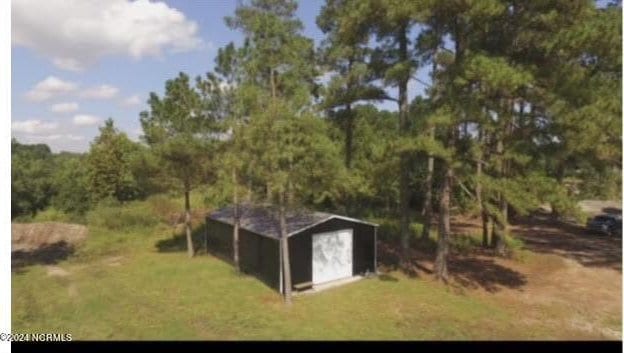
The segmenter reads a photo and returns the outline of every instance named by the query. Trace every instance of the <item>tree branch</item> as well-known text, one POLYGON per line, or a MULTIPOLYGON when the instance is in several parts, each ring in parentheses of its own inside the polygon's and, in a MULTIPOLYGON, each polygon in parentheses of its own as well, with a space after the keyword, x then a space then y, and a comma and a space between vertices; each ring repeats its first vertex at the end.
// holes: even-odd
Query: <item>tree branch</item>
POLYGON ((427 87, 427 88, 431 88, 432 87, 431 84, 421 80, 418 78, 414 76, 412 77, 410 77, 419 83, 427 87))
POLYGON ((458 183, 461 188, 470 196, 473 200, 477 198, 468 190, 468 189, 463 183, 463 182, 458 180, 458 183))

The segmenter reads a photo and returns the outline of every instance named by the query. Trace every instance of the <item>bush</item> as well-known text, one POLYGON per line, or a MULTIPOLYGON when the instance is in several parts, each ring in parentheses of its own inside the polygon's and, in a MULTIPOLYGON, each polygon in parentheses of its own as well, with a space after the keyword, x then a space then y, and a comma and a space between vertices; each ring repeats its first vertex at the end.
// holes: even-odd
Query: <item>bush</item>
POLYGON ((172 219, 176 215, 180 213, 181 207, 173 200, 165 195, 156 195, 149 197, 146 201, 150 209, 154 216, 158 218, 162 222, 166 223, 170 223, 172 219))
MULTIPOLYGON (((400 244, 400 226, 398 221, 389 219, 375 219, 372 221, 379 224, 378 233, 378 240, 391 244, 400 244)), ((420 235, 422 231, 422 224, 413 222, 410 226, 410 241, 413 243, 420 238, 420 235)))
POLYGON ((396 244, 400 243, 400 238, 399 225, 397 221, 385 219, 381 219, 379 220, 373 220, 379 224, 378 231, 378 240, 387 243, 392 244, 396 244))
POLYGON ((51 205, 55 208, 69 214, 74 214, 83 215, 88 211, 91 206, 91 199, 88 187, 88 171, 83 160, 79 157, 71 157, 68 159, 60 159, 57 163, 53 181, 53 185, 56 191, 51 200, 51 205))
POLYGON ((511 235, 505 237, 508 251, 511 258, 518 260, 523 260, 525 256, 524 246, 525 247, 524 242, 520 239, 511 235))
POLYGON ((465 234, 461 234, 450 238, 450 242, 451 248, 459 253, 465 254, 470 252, 475 249, 481 247, 481 241, 478 235, 465 234))
POLYGON ((29 221, 34 222, 54 222, 75 223, 85 224, 85 219, 83 215, 72 213, 67 213, 53 207, 51 207, 37 213, 38 214, 29 221))
POLYGON ((123 230, 129 228, 144 227, 153 227, 158 223, 158 219, 146 204, 142 202, 136 202, 128 204, 115 206, 108 204, 100 204, 88 213, 87 220, 89 225, 114 230, 123 230))

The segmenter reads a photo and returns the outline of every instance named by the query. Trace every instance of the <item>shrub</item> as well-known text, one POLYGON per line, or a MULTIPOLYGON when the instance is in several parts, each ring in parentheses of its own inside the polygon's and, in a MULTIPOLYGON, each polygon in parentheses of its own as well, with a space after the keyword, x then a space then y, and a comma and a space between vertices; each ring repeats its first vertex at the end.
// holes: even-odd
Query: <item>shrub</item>
POLYGON ((155 217, 162 222, 167 223, 171 223, 171 218, 180 213, 181 207, 173 200, 165 195, 156 195, 149 197, 146 201, 151 211, 155 217))
POLYGON ((385 219, 375 220, 375 222, 379 224, 378 231, 377 236, 378 234, 378 240, 386 243, 393 244, 397 244, 400 242, 400 238, 399 225, 397 221, 385 219))
POLYGON ((85 222, 84 216, 77 214, 64 212, 53 207, 51 207, 39 212, 38 212, 36 216, 32 218, 31 222, 53 222, 76 223, 80 223, 84 224, 85 222))
MULTIPOLYGON (((372 221, 379 224, 378 233, 378 240, 391 244, 400 244, 400 226, 398 221, 389 219, 375 219, 372 221)), ((420 235, 422 231, 422 224, 413 222, 410 226, 410 239, 412 243, 419 239, 420 235)))
POLYGON ((515 259, 520 260, 524 259, 525 255, 524 246, 524 242, 519 238, 515 237, 511 235, 505 236, 508 251, 510 257, 515 259))
POLYGON ((135 202, 129 204, 116 206, 105 204, 100 204, 88 213, 87 220, 89 225, 114 230, 122 230, 127 228, 144 227, 152 227, 158 223, 158 219, 143 202, 135 202))
POLYGON ((452 249, 458 252, 463 254, 468 253, 477 248, 481 247, 481 241, 478 236, 469 234, 461 234, 450 238, 450 244, 452 249))

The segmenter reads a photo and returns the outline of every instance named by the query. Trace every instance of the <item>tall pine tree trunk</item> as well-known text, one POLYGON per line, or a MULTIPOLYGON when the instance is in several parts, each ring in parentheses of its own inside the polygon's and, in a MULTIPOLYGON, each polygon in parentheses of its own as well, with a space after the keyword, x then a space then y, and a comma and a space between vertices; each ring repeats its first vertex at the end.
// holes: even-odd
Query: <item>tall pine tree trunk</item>
POLYGON ((477 177, 475 191, 477 201, 480 215, 482 223, 482 246, 485 248, 489 246, 489 233, 488 228, 489 218, 487 212, 485 208, 485 201, 482 194, 482 188, 483 160, 484 156, 483 149, 484 148, 483 143, 483 132, 480 127, 478 134, 478 140, 480 151, 477 157, 477 172, 476 170, 477 177))
MULTIPOLYGON (((559 160, 556 167, 555 174, 555 178, 557 181, 558 185, 563 185, 563 181, 565 174, 565 166, 564 168, 565 161, 563 160, 559 160)), ((551 216, 556 219, 560 218, 561 216, 561 212, 558 208, 558 205, 554 204, 551 204, 551 216)))
POLYGON ((481 160, 477 161, 477 178, 475 190, 476 200, 479 206, 479 211, 482 223, 482 247, 489 247, 488 217, 485 208, 484 202, 482 194, 482 186, 481 182, 482 172, 482 163, 481 160))
MULTIPOLYGON (((434 165, 435 161, 433 156, 429 153, 427 160, 427 172, 425 182, 425 197, 424 202, 423 213, 424 219, 422 232, 421 237, 423 239, 428 239, 430 236, 430 230, 432 221, 433 213, 433 181, 434 165)), ((435 134, 434 128, 431 128, 430 133, 431 137, 434 138, 435 134)))
POLYGON ((285 303, 290 305, 292 301, 292 287, 290 263, 290 259, 289 254, 287 232, 286 226, 285 203, 284 192, 280 190, 279 199, 279 210, 280 240, 280 246, 282 254, 282 264, 281 264, 284 277, 284 297, 285 303))
MULTIPOLYGON (((410 202, 409 177, 409 156, 403 151, 400 157, 399 200, 400 238, 401 238, 402 260, 405 264, 408 260, 410 240, 410 230, 409 232, 410 221, 409 200, 410 202)), ((399 92, 399 134, 402 135, 406 134, 409 127, 408 120, 408 86, 409 76, 401 79, 398 86, 399 92)), ((406 62, 408 54, 408 49, 407 26, 403 25, 398 33, 399 45, 399 53, 401 62, 406 62)))
POLYGON ((489 226, 489 217, 483 206, 483 201, 481 201, 481 208, 482 234, 482 247, 486 248, 489 247, 490 243, 489 229, 488 224, 489 226))
MULTIPOLYGON (((493 238, 496 255, 505 255, 507 246, 505 236, 506 236, 507 212, 507 204, 502 193, 499 192, 497 201, 498 213, 494 218, 493 233, 493 238)), ((504 151, 503 136, 500 136, 497 142, 496 146, 498 177, 501 181, 504 177, 504 166, 503 155, 504 151)))
POLYGON ((494 233, 495 245, 495 250, 496 254, 502 256, 506 254, 507 250, 506 238, 507 208, 507 203, 501 196, 498 201, 499 205, 499 216, 495 217, 493 229, 494 233))
MULTIPOLYGON (((353 140, 354 118, 352 110, 351 103, 347 103, 345 107, 346 120, 345 123, 345 164, 347 169, 351 169, 353 150, 353 140)), ((351 73, 353 62, 353 58, 350 57, 347 64, 347 71, 351 73)), ((349 92, 351 89, 351 80, 347 80, 347 91, 349 92)))
POLYGON ((345 162, 346 168, 350 169, 352 164, 353 144, 353 123, 354 118, 352 114, 351 104, 346 104, 345 112, 346 116, 345 127, 345 162))
POLYGON ((240 217, 241 217, 240 213, 238 196, 237 177, 235 168, 232 168, 233 195, 234 218, 233 235, 232 239, 233 249, 233 256, 235 267, 237 272, 240 272, 239 249, 239 239, 240 217))
MULTIPOLYGON (((504 141, 507 136, 513 136, 514 105, 514 98, 506 100, 506 114, 502 116, 508 119, 503 120, 502 131, 496 146, 496 151, 498 158, 497 164, 499 180, 503 180, 506 178, 510 177, 507 159, 505 157, 505 145, 504 141)), ((494 229, 496 234, 495 253, 500 256, 506 255, 508 249, 506 235, 507 237, 508 215, 508 202, 502 193, 499 193, 498 204, 498 215, 495 220, 495 224, 494 229)))
MULTIPOLYGON (((448 279, 448 265, 449 243, 450 234, 451 230, 450 225, 450 218, 452 185, 454 177, 451 160, 447 160, 442 163, 444 171, 440 193, 439 208, 438 242, 434 267, 434 272, 437 279, 447 281, 448 279)), ((463 59, 464 44, 463 29, 460 24, 458 18, 455 25, 455 65, 461 66, 463 59)), ((455 135, 457 126, 451 124, 448 128, 446 143, 446 149, 452 149, 455 147, 455 135)))
MULTIPOLYGON (((435 159, 429 152, 427 160, 427 172, 425 182, 425 196, 423 208, 423 217, 424 215, 423 227, 421 237, 423 239, 428 239, 430 236, 430 232, 433 215, 433 176, 435 165, 435 159)), ((431 85, 433 89, 432 100, 434 110, 436 106, 437 96, 435 96, 437 72, 437 59, 438 47, 436 44, 432 57, 432 74, 431 85)), ((429 130, 430 139, 435 140, 435 128, 433 125, 429 130)), ((436 34, 438 34, 438 30, 436 26, 436 34)))
POLYGON ((190 187, 188 183, 185 183, 184 198, 185 196, 185 226, 187 246, 187 253, 189 257, 194 257, 194 249, 191 231, 191 220, 190 197, 190 187))
POLYGON ((447 267, 449 248, 450 226, 450 203, 453 172, 449 163, 447 162, 442 163, 445 170, 440 192, 439 211, 439 225, 437 247, 436 257, 434 267, 434 271, 436 279, 446 281, 448 280, 448 267, 447 267))

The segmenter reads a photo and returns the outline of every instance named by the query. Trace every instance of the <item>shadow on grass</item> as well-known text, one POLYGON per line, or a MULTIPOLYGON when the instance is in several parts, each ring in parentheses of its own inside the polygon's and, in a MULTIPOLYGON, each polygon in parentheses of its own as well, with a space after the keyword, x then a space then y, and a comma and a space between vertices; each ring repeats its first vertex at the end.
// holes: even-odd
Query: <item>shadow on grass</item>
MULTIPOLYGON (((187 242, 185 230, 183 229, 180 231, 172 231, 172 237, 157 241, 155 245, 159 252, 187 252, 187 242)), ((192 229, 191 236, 196 255, 197 254, 205 252, 204 241, 205 226, 203 224, 192 229)))
POLYGON ((378 276, 379 280, 389 282, 398 282, 398 280, 396 277, 386 274, 382 274, 378 276))
POLYGON ((497 292, 503 287, 513 289, 518 289, 527 284, 526 276, 519 272, 496 263, 493 259, 488 259, 473 257, 463 257, 454 257, 449 260, 448 268, 451 278, 462 287, 475 289, 480 287, 489 292, 497 292))
POLYGON ((530 217, 520 218, 515 231, 515 236, 519 238, 524 242, 525 248, 537 253, 555 254, 572 259, 584 266, 609 268, 622 272, 622 238, 595 234, 578 225, 554 219, 546 214, 536 214, 530 217))
MULTIPOLYGON (((527 283, 526 277, 521 273, 497 263, 494 257, 474 254, 464 255, 450 253, 448 261, 448 270, 451 281, 462 287, 474 289, 481 288, 489 292, 496 292, 503 288, 518 289, 527 283)), ((433 266, 435 259, 435 247, 432 248, 433 240, 425 240, 420 243, 415 243, 409 252, 408 261, 401 263, 400 258, 400 246, 396 244, 391 244, 380 242, 378 246, 378 261, 381 268, 392 271, 398 270, 413 278, 433 275, 433 266)))
POLYGON ((75 252, 74 246, 64 241, 61 241, 56 243, 47 245, 31 251, 13 251, 11 255, 11 263, 12 271, 19 273, 23 272, 24 267, 28 266, 41 264, 42 265, 52 265, 66 259, 75 252))
MULTIPOLYGON (((235 265, 232 258, 225 255, 223 249, 217 249, 211 244, 206 244, 205 233, 205 224, 201 225, 196 227, 192 231, 191 236, 193 243, 193 247, 195 251, 195 256, 208 254, 221 260, 233 266, 235 265)), ((187 252, 187 245, 186 234, 182 228, 182 232, 173 232, 172 238, 163 239, 156 242, 155 246, 159 252, 167 253, 176 252, 187 252)), ((233 271, 237 274, 241 274, 243 273, 236 271, 233 267, 233 271)))
MULTIPOLYGON (((232 257, 227 255, 232 253, 230 250, 217 247, 210 242, 206 243, 205 232, 205 225, 203 224, 194 228, 191 234, 195 252, 195 256, 205 255, 209 255, 231 266, 230 272, 233 276, 242 277, 250 276, 260 281, 268 288, 272 291, 278 291, 272 284, 270 279, 265 278, 261 273, 256 273, 243 267, 239 272, 235 267, 234 261, 232 257)), ((183 229, 182 232, 174 233, 171 238, 163 239, 156 242, 155 246, 159 252, 165 253, 180 252, 187 252, 187 247, 186 234, 183 229)))

